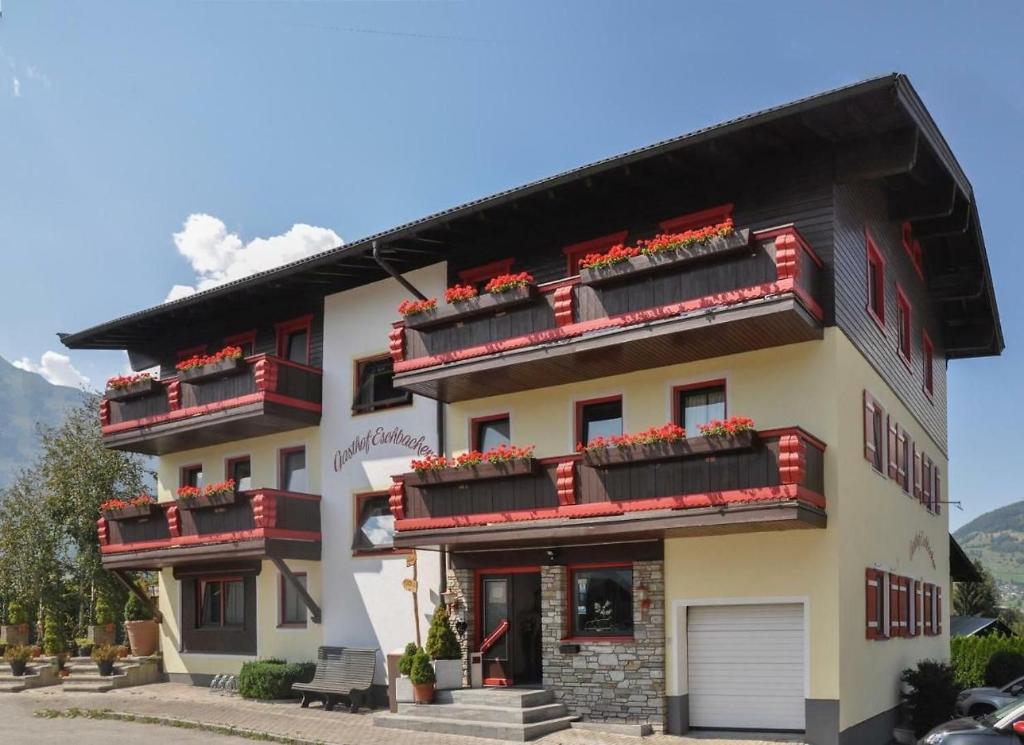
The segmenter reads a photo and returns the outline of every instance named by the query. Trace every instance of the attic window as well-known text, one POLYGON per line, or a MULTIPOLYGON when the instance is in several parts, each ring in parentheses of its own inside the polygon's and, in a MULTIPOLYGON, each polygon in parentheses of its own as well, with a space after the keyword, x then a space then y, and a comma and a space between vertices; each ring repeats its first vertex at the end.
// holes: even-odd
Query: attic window
POLYGON ((572 276, 579 273, 579 263, 587 254, 604 252, 616 245, 623 243, 629 232, 624 230, 618 232, 581 242, 569 245, 563 248, 563 253, 566 257, 567 263, 567 276, 572 276))
POLYGON ((733 216, 734 203, 729 203, 703 210, 686 214, 659 222, 659 226, 663 232, 675 233, 711 225, 716 225, 733 216))
POLYGON ((511 272, 514 258, 506 258, 483 265, 462 270, 458 273, 459 281, 464 284, 476 285, 487 281, 497 276, 511 272))

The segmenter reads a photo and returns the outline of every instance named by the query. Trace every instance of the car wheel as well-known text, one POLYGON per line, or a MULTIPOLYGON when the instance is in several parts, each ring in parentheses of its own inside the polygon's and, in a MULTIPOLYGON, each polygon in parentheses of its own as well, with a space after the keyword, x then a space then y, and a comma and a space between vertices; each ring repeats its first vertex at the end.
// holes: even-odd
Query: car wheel
POLYGON ((989 713, 995 710, 994 706, 987 704, 975 704, 970 709, 968 713, 970 717, 976 718, 989 713))

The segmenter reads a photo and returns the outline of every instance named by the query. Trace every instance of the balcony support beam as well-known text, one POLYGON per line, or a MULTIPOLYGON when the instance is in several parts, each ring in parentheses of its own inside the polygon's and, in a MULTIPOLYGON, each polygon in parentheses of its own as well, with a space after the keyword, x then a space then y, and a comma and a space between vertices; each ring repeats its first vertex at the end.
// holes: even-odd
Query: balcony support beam
POLYGON ((162 623, 163 618, 162 614, 149 595, 143 588, 139 587, 127 570, 121 569, 111 569, 111 573, 117 581, 121 584, 133 595, 137 598, 151 611, 153 618, 158 623, 162 623))
POLYGON ((269 556, 270 559, 289 585, 295 590, 309 611, 313 623, 320 624, 322 617, 321 609, 295 575, 281 558, 274 556, 269 556))

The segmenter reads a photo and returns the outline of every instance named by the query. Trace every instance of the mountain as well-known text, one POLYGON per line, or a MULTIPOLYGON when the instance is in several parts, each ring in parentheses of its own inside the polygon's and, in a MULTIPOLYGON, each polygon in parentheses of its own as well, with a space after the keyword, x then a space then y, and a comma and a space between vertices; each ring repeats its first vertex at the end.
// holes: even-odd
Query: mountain
POLYGON ((52 385, 39 375, 15 367, 5 359, 0 358, 0 489, 10 484, 18 470, 32 463, 38 452, 36 428, 37 424, 56 425, 62 421, 64 412, 82 402, 86 396, 82 390, 69 387, 52 385))
POLYGON ((956 539, 972 559, 980 559, 997 579, 1004 602, 1019 606, 1024 599, 1024 500, 982 514, 953 533, 956 539))

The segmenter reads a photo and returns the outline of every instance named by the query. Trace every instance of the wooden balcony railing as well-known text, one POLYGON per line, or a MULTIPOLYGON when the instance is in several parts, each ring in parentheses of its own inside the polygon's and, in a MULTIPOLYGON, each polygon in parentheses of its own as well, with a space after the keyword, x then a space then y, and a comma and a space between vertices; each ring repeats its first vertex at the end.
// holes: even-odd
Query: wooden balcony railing
POLYGON ((268 489, 255 489, 229 496, 228 504, 200 505, 174 501, 156 504, 147 515, 122 517, 112 512, 98 519, 97 528, 103 564, 109 568, 155 568, 219 559, 286 558, 319 559, 321 537, 320 496, 316 495, 268 489))
POLYGON ((743 529, 755 522, 792 520, 801 523, 781 527, 815 527, 824 524, 824 444, 799 428, 765 431, 710 447, 703 438, 693 438, 673 447, 613 450, 606 460, 594 462, 582 455, 540 459, 536 468, 522 468, 503 476, 454 483, 410 473, 394 477, 389 504, 396 519, 396 545, 408 546, 470 542, 494 542, 498 531, 513 531, 512 538, 525 538, 529 530, 554 531, 553 535, 617 517, 612 528, 619 533, 656 530, 653 524, 660 520, 665 530, 700 529, 732 523, 743 529), (776 508, 787 508, 791 513, 782 517, 776 508), (760 517, 752 520, 750 510, 760 510, 760 517), (697 518, 677 519, 693 513, 697 518))
POLYGON ((444 308, 428 324, 415 319, 396 323, 389 337, 397 385, 440 400, 454 401, 573 381, 738 352, 820 338, 823 313, 818 301, 822 279, 822 262, 793 225, 752 233, 740 231, 746 242, 693 261, 646 260, 646 265, 621 269, 599 282, 577 276, 544 285, 512 304, 495 304, 466 314, 444 308), (666 336, 686 334, 685 343, 665 343, 666 336), (495 373, 510 365, 518 365, 515 375, 495 373), (614 346, 615 355, 598 353, 614 346))
POLYGON ((101 400, 100 412, 103 440, 108 447, 152 454, 162 454, 318 424, 321 412, 322 370, 264 354, 247 357, 237 368, 221 375, 192 381, 183 380, 178 376, 164 378, 138 395, 122 400, 106 397, 101 400))

